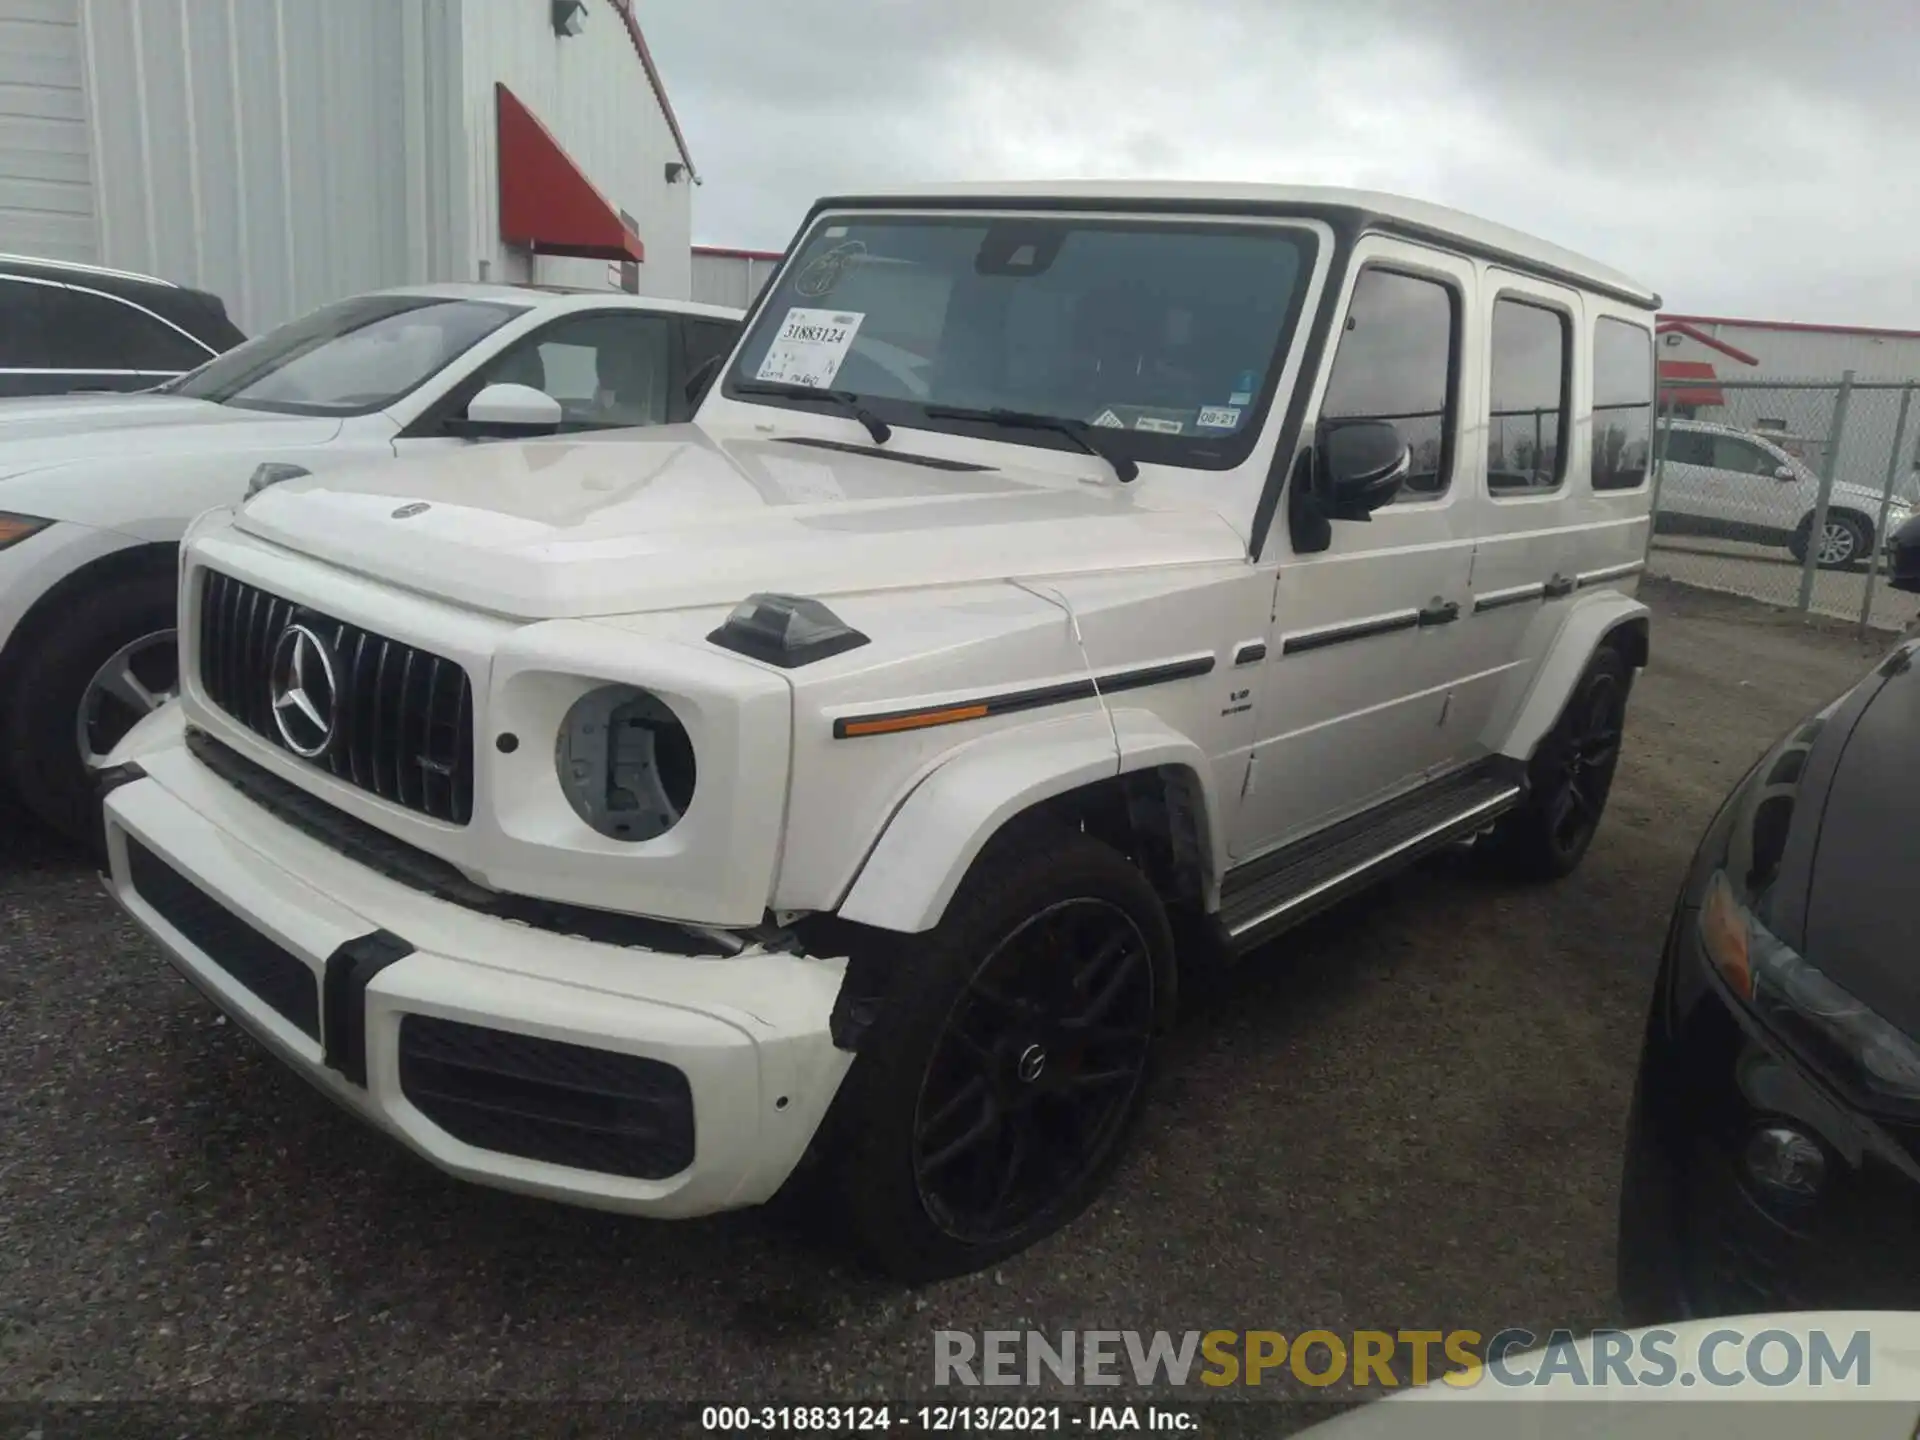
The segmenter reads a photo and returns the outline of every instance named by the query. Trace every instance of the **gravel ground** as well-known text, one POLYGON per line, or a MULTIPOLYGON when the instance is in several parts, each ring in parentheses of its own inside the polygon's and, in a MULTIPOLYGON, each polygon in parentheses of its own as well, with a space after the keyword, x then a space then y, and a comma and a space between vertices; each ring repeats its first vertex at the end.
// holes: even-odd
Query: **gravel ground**
POLYGON ((912 1292, 861 1275, 763 1212, 667 1226, 569 1210, 452 1182, 335 1110, 210 1011, 103 896, 93 875, 9 812, 0 823, 0 1400, 165 1399, 907 1398, 929 1392, 934 1328, 1208 1329, 1589 1327, 1613 1321, 1612 1240, 1620 1133, 1650 976, 1675 885, 1696 836, 1727 787, 1782 728, 1856 678, 1884 646, 1733 600, 1654 583, 1655 659, 1634 696, 1624 759, 1605 826, 1580 872, 1553 888, 1507 888, 1448 855, 1291 937, 1202 996, 1175 1037, 1142 1136, 1108 1200, 1061 1236, 989 1274, 912 1292))

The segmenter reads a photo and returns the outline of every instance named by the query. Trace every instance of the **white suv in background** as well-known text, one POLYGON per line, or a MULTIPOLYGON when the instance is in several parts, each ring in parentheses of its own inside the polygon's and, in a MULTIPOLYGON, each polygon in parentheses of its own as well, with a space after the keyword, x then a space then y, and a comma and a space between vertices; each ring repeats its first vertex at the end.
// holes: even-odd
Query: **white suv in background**
POLYGON ((1605 806, 1649 617, 1632 593, 1646 553, 1656 294, 1594 262, 1468 215, 1374 193, 1253 186, 1096 183, 965 188, 819 202, 694 421, 582 443, 510 443, 280 484, 196 524, 183 546, 182 698, 132 731, 101 776, 112 891, 199 988, 326 1093, 457 1176, 557 1199, 666 1218, 763 1202, 799 1175, 880 1264, 911 1278, 973 1269, 1031 1243, 1080 1212, 1118 1164, 1178 996, 1182 955, 1251 952, 1293 924, 1441 846, 1474 839, 1519 875, 1559 877, 1580 862, 1605 806))
POLYGON ((173 694, 176 686, 175 583, 178 539, 196 513, 242 499, 252 483, 471 445, 474 440, 683 421, 738 332, 738 311, 616 294, 456 284, 364 295, 319 309, 155 389, 132 393, 0 400, 0 779, 55 829, 79 839, 93 818, 89 773, 134 722, 173 694))
MULTIPOLYGON (((1805 463, 1761 435, 1704 422, 1679 420, 1663 423, 1665 451, 1657 503, 1656 528, 1662 532, 1701 534, 1787 547, 1796 561, 1804 562, 1820 489, 1820 477, 1805 463)), ((1825 526, 1815 559, 1821 568, 1845 568, 1865 560, 1874 550, 1881 496, 1879 490, 1836 479, 1831 489, 1825 526)), ((1913 515, 1911 508, 1896 496, 1890 505, 1885 530, 1889 534, 1913 515)))

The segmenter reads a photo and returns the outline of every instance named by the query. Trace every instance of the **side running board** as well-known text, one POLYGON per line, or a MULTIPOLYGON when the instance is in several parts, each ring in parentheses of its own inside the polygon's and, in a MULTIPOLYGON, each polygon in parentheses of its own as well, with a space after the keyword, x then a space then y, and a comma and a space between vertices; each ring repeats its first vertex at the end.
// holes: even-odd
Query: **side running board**
POLYGON ((1266 942, 1293 925, 1443 847, 1476 833, 1525 798, 1524 768, 1513 762, 1496 760, 1453 773, 1394 800, 1235 868, 1224 877, 1218 920, 1229 948, 1238 954, 1266 942))

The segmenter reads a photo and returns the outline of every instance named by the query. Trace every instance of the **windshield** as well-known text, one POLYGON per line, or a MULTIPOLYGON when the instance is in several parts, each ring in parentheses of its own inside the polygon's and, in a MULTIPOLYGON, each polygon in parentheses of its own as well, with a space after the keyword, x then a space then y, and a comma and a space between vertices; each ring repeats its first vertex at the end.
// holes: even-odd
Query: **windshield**
POLYGON ((760 381, 828 388, 857 397, 886 422, 1056 447, 1071 446, 1070 438, 1030 426, 1016 430, 983 417, 995 409, 1095 426, 1113 450, 1144 460, 1216 469, 1238 464, 1249 452, 1269 403, 1274 376, 1294 327, 1315 247, 1311 232, 1286 226, 1038 218, 890 216, 824 218, 813 227, 762 307, 723 392, 751 403, 800 405, 805 401, 755 392, 760 381), (982 411, 982 418, 956 417, 954 410, 982 411))
POLYGON ((325 307, 244 344, 163 387, 162 391, 247 408, 293 414, 340 415, 374 412, 405 395, 523 310, 507 304, 413 296, 366 296, 325 307))

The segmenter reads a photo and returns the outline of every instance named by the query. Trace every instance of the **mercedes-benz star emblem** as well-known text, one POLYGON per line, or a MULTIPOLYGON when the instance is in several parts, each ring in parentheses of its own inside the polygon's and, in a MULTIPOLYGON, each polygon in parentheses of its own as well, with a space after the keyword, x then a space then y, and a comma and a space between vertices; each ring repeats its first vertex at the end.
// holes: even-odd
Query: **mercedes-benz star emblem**
POLYGON ((304 624, 288 624, 276 641, 269 671, 273 721, 287 747, 302 758, 311 759, 321 756, 333 739, 335 727, 336 678, 331 647, 324 638, 304 624))

